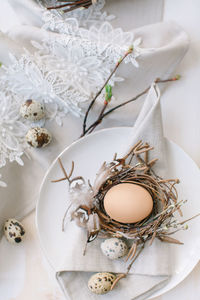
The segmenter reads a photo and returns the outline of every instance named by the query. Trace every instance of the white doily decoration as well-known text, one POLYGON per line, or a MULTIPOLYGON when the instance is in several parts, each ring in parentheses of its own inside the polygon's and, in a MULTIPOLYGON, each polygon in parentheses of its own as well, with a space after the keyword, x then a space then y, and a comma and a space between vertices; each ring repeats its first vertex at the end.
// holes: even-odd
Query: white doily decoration
MULTIPOLYGON (((53 49, 52 43, 55 43, 54 47, 59 47, 59 44, 66 47, 68 52, 68 49, 82 48, 84 50, 84 54, 87 56, 95 55, 96 56, 102 56, 107 65, 109 62, 116 63, 118 59, 122 56, 129 47, 133 45, 134 47, 133 53, 126 59, 126 63, 127 62, 131 61, 133 64, 138 66, 135 60, 144 49, 139 48, 140 39, 137 39, 134 43, 134 36, 132 32, 125 32, 120 28, 113 28, 109 22, 103 22, 100 27, 94 26, 94 25, 87 29, 79 26, 77 19, 73 18, 68 18, 64 20, 57 15, 51 13, 48 11, 43 14, 43 19, 44 23, 43 28, 46 30, 52 31, 60 34, 49 35, 49 41, 53 49)), ((61 55, 62 57, 62 49, 60 49, 61 55)))
MULTIPOLYGON (((105 61, 107 65, 110 63, 114 64, 128 49, 132 45, 134 46, 133 53, 127 57, 126 62, 130 62, 134 64, 132 65, 138 66, 136 59, 141 53, 148 50, 141 49, 139 45, 141 41, 140 39, 134 40, 134 36, 132 32, 125 32, 120 28, 113 28, 109 22, 104 22, 99 26, 95 26, 93 25, 88 29, 82 27, 81 28, 76 18, 69 18, 63 19, 56 14, 52 14, 50 11, 45 11, 43 15, 43 19, 44 23, 43 27, 45 30, 52 31, 60 34, 53 34, 49 36, 49 48, 51 45, 51 51, 54 47, 59 52, 59 45, 64 47, 70 50, 71 49, 82 48, 86 56, 90 56, 93 55, 98 57, 98 59, 100 55, 101 60, 105 61)), ((64 49, 60 49, 60 53, 58 53, 62 58, 63 50, 64 49)))

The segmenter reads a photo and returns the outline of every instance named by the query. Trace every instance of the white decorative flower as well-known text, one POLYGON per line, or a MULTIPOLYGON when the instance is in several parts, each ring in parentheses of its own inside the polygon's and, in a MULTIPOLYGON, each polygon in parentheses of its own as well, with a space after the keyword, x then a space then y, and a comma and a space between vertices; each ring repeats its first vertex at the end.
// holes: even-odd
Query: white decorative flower
MULTIPOLYGON (((62 123, 62 118, 69 112, 77 116, 82 114, 81 103, 90 101, 93 96, 102 86, 112 71, 117 61, 121 58, 131 45, 133 45, 133 53, 126 58, 126 61, 130 61, 137 67, 136 59, 141 52, 138 46, 140 40, 133 41, 133 34, 124 32, 120 28, 114 29, 108 22, 104 22, 99 29, 93 26, 89 30, 81 28, 79 28, 77 20, 69 18, 64 21, 57 15, 53 15, 53 19, 51 13, 48 12, 44 14, 46 19, 46 27, 62 33, 56 35, 50 36, 43 43, 31 42, 35 48, 35 52, 31 54, 26 50, 19 60, 10 54, 11 63, 8 67, 4 67, 5 74, 2 78, 8 89, 22 99, 26 100, 31 98, 43 103, 47 112, 47 117, 56 120, 60 126, 62 123)), ((114 75, 109 82, 112 86, 118 81, 124 80, 114 75)), ((102 101, 102 97, 97 100, 102 101)))
POLYGON ((92 41, 96 43, 103 52, 108 45, 112 45, 113 48, 123 48, 125 49, 131 45, 132 45, 133 41, 133 33, 131 32, 125 32, 120 28, 116 28, 115 30, 109 22, 104 22, 99 29, 95 26, 92 26, 89 30, 89 34, 88 38, 92 41))
POLYGON ((64 85, 64 84, 57 75, 56 71, 48 71, 46 66, 41 65, 37 65, 37 63, 31 55, 27 54, 21 56, 21 57, 18 61, 13 55, 9 54, 12 62, 8 67, 3 67, 6 72, 4 78, 7 85, 12 92, 23 95, 24 98, 30 99, 41 100, 41 99, 45 102, 52 102, 59 97, 61 93, 67 90, 68 86, 64 85))
POLYGON ((7 159, 11 162, 16 161, 21 165, 23 165, 23 161, 22 161, 21 157, 26 146, 24 138, 27 128, 22 122, 19 115, 20 100, 17 96, 15 97, 10 93, 5 93, 1 91, 0 94, 0 167, 5 166, 7 159))
MULTIPOLYGON (((58 41, 52 41, 51 48, 52 48, 52 52, 55 56, 51 58, 53 62, 53 66, 59 64, 59 71, 62 76, 62 80, 67 86, 76 90, 83 95, 87 96, 87 101, 89 98, 95 91, 101 87, 109 75, 110 71, 106 64, 102 60, 101 58, 96 55, 87 55, 85 48, 78 44, 78 40, 76 46, 70 45, 62 40, 62 42, 58 41)), ((113 78, 113 82, 116 80, 113 78)), ((51 42, 49 40, 49 45, 51 42)))
POLYGON ((141 38, 134 40, 134 36, 132 32, 125 32, 120 28, 113 28, 109 22, 104 22, 99 29, 98 27, 92 26, 89 31, 82 29, 81 32, 82 37, 88 38, 89 40, 93 41, 97 44, 98 48, 99 54, 104 56, 108 61, 115 62, 128 50, 130 46, 133 46, 133 52, 125 59, 125 63, 130 62, 135 66, 138 67, 138 63, 137 63, 136 59, 144 50, 138 47, 141 42, 141 38))
POLYGON ((47 30, 47 29, 52 31, 62 33, 74 35, 78 33, 77 32, 79 28, 79 24, 77 19, 75 18, 69 18, 63 19, 59 14, 55 12, 53 13, 49 11, 45 11, 43 15, 43 20, 44 22, 43 29, 47 30))
MULTIPOLYGON (((10 55, 12 62, 8 67, 4 67, 5 72, 2 79, 9 90, 23 99, 33 99, 44 103, 48 113, 46 117, 55 118, 58 113, 59 117, 57 119, 58 123, 61 124, 60 117, 65 115, 69 112, 79 116, 82 110, 78 106, 78 104, 88 99, 85 96, 80 94, 77 89, 74 89, 70 84, 69 80, 65 80, 67 77, 62 70, 56 70, 55 68, 56 64, 52 64, 53 59, 49 54, 49 65, 47 62, 45 53, 44 55, 45 59, 43 63, 43 56, 35 54, 35 56, 27 52, 24 54, 18 60, 12 55, 10 55)), ((71 74, 67 71, 68 79, 71 74)), ((61 61, 58 59, 57 63, 61 61)))

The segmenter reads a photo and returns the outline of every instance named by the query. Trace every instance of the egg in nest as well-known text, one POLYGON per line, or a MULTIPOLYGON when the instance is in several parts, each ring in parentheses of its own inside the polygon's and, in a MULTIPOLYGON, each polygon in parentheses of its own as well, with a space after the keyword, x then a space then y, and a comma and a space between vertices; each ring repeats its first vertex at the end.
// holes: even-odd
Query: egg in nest
POLYGON ((110 218, 123 224, 140 222, 144 219, 149 216, 152 211, 153 207, 153 200, 150 194, 146 189, 139 185, 130 183, 120 183, 110 188, 110 189, 106 194, 104 198, 104 208, 107 214, 110 218))

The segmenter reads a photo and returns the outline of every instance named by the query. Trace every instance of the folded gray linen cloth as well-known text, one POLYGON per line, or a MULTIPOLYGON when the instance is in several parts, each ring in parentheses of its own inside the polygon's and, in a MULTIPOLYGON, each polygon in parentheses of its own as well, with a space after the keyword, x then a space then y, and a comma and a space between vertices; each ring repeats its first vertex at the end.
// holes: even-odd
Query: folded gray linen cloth
MULTIPOLYGON (((88 249, 84 257, 82 252, 85 242, 85 236, 82 230, 76 227, 68 222, 66 228, 65 237, 66 249, 66 256, 58 267, 57 278, 66 296, 73 300, 77 299, 84 300, 89 299, 93 300, 102 299, 145 299, 155 291, 161 288, 170 279, 170 259, 169 246, 156 240, 150 247, 147 243, 145 248, 133 265, 127 278, 121 280, 113 291, 107 294, 101 296, 92 294, 88 289, 87 282, 90 276, 95 272, 105 272, 122 273, 126 272, 126 265, 123 260, 115 261, 111 261, 101 253, 100 247, 101 239, 94 240, 88 249)), ((122 152, 117 154, 119 158, 121 154, 126 154, 130 148, 140 140, 147 142, 155 148, 151 153, 152 158, 157 158, 159 159, 155 166, 155 170, 158 175, 167 176, 167 169, 165 149, 165 139, 163 135, 162 120, 160 106, 160 92, 157 86, 153 84, 148 93, 141 111, 133 127, 132 131, 122 152)))

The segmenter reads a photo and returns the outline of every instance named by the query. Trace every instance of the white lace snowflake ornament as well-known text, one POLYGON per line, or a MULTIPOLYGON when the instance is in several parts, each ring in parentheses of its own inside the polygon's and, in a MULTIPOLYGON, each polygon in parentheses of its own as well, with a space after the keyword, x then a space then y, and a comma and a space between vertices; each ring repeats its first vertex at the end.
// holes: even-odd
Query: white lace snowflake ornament
POLYGON ((44 30, 49 30, 60 34, 55 36, 55 38, 49 38, 49 47, 54 48, 58 50, 58 44, 64 46, 68 49, 81 47, 84 51, 85 55, 89 56, 93 55, 98 56, 100 55, 104 61, 106 60, 107 65, 110 63, 116 63, 119 58, 125 53, 130 46, 134 46, 133 52, 128 58, 127 56, 126 62, 132 62, 134 66, 138 66, 135 60, 144 50, 138 47, 142 39, 134 40, 134 36, 132 32, 125 32, 120 28, 113 28, 109 22, 104 22, 99 26, 92 25, 89 29, 80 27, 78 22, 76 18, 71 18, 61 19, 57 14, 53 14, 48 11, 43 14, 44 27, 43 25, 44 30))

